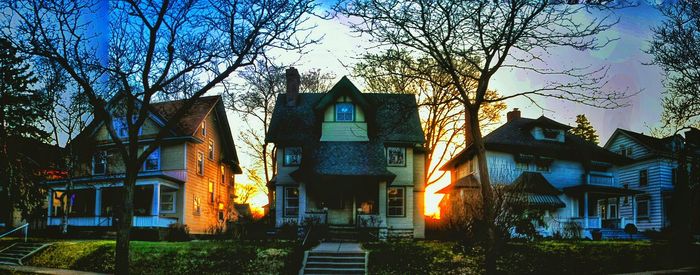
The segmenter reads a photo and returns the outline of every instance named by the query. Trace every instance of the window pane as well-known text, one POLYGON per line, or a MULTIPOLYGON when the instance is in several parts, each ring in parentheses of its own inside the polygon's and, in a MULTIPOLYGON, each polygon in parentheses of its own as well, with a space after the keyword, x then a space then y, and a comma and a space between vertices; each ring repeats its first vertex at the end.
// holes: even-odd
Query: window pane
POLYGON ((336 121, 353 121, 354 107, 354 105, 350 103, 339 103, 337 104, 336 105, 336 121))
POLYGON ((396 147, 387 147, 387 162, 389 166, 404 166, 406 162, 405 161, 405 152, 404 148, 396 147))
POLYGON ((392 216, 404 216, 404 189, 395 187, 393 188, 388 188, 387 191, 388 198, 387 207, 387 215, 392 216))
POLYGON ((288 147, 284 149, 284 165, 289 166, 296 166, 300 165, 301 160, 302 156, 302 152, 301 147, 288 147))

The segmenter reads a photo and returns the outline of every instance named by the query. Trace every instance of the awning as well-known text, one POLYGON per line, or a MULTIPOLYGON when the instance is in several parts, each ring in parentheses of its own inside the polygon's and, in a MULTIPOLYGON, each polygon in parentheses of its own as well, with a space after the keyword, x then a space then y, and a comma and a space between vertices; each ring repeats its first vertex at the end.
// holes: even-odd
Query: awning
POLYGON ((626 188, 622 188, 610 186, 597 185, 587 184, 583 184, 574 186, 563 188, 565 194, 576 195, 583 194, 584 192, 596 194, 610 197, 619 196, 628 196, 640 194, 644 193, 641 191, 626 188))
POLYGON ((506 190, 516 199, 520 199, 530 207, 541 208, 562 208, 566 206, 564 202, 559 199, 558 195, 562 192, 550 184, 542 174, 537 172, 529 172, 527 171, 522 173, 519 177, 514 180, 512 184, 506 187, 506 190))
POLYGON ((564 202, 559 199, 557 195, 545 195, 541 194, 525 193, 524 196, 525 196, 527 205, 532 207, 551 208, 563 208, 566 206, 564 202))

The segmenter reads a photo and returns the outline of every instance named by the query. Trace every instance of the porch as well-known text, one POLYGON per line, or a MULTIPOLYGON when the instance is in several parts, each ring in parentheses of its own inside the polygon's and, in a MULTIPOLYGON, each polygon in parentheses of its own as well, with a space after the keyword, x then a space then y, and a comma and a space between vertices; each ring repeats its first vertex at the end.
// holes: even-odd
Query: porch
POLYGON ((578 217, 573 217, 569 220, 579 224, 583 229, 623 229, 628 224, 636 224, 636 207, 632 207, 633 212, 631 217, 625 217, 620 213, 620 209, 623 203, 630 203, 634 206, 636 204, 635 197, 640 191, 615 186, 612 176, 587 175, 587 179, 585 184, 564 188, 565 194, 578 199, 578 217))
MULTIPOLYGON (((311 221, 340 226, 353 226, 359 228, 373 228, 386 227, 387 199, 387 182, 358 182, 340 181, 331 183, 302 184, 304 192, 300 192, 300 196, 304 196, 303 202, 300 206, 300 222, 311 221)), ((390 191, 394 192, 398 188, 392 187, 390 191)), ((389 204, 393 204, 390 199, 389 204)))
MULTIPOLYGON (((120 183, 107 185, 96 184, 92 185, 80 185, 75 187, 67 194, 66 188, 54 188, 48 191, 48 211, 47 226, 60 226, 63 221, 64 214, 68 213, 67 223, 71 226, 88 227, 111 227, 117 224, 118 213, 122 211, 121 203, 124 190, 120 183)), ((171 224, 178 222, 180 216, 177 210, 177 202, 180 194, 178 185, 169 183, 156 181, 157 182, 138 182, 134 192, 134 216, 132 226, 137 227, 167 227, 171 224)))

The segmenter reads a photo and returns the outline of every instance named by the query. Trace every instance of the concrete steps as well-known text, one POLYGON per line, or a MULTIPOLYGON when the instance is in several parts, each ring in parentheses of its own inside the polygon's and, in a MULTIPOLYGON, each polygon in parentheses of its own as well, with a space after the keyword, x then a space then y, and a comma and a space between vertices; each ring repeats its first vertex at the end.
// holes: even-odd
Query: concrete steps
POLYGON ((22 260, 35 253, 41 250, 50 245, 46 243, 21 243, 15 243, 4 249, 0 250, 0 264, 13 265, 22 265, 22 260))
POLYGON ((321 252, 307 251, 305 257, 302 269, 300 274, 366 274, 367 266, 367 252, 321 252))
POLYGON ((340 242, 357 241, 359 237, 359 234, 355 226, 347 226, 329 225, 326 239, 333 242, 340 242))

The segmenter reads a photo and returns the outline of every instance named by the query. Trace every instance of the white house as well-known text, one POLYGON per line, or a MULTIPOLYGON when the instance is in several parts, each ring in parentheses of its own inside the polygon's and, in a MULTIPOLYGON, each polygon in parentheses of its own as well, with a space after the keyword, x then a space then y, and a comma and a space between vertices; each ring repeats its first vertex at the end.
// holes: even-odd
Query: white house
MULTIPOLYGON (((625 157, 611 152, 567 132, 570 127, 542 116, 536 119, 522 118, 517 108, 507 114, 508 122, 484 137, 488 166, 492 184, 511 184, 517 182, 527 187, 528 201, 532 207, 540 207, 547 210, 547 226, 541 229, 542 235, 551 235, 558 231, 562 231, 566 222, 577 222, 584 230, 584 235, 589 237, 592 230, 604 228, 620 231, 627 223, 637 223, 633 212, 626 216, 620 215, 620 209, 630 201, 625 199, 639 192, 625 187, 615 176, 616 166, 627 164, 630 160, 625 157)), ((451 172, 454 190, 462 186, 473 188, 479 184, 463 184, 465 178, 470 178, 478 183, 479 176, 474 149, 470 146, 447 162, 441 169, 451 172)))

